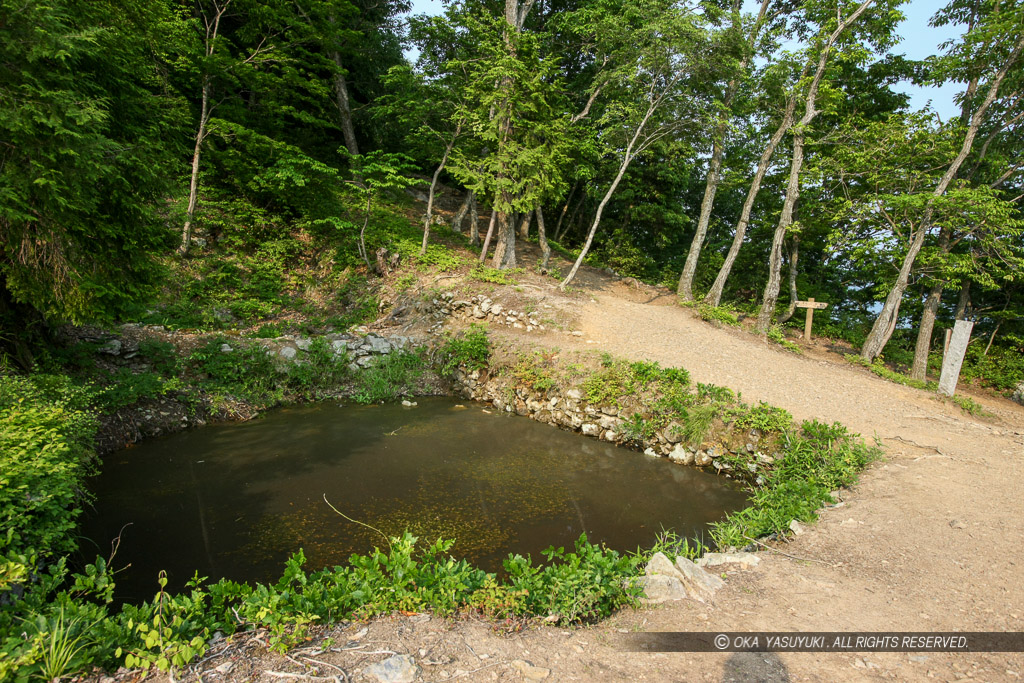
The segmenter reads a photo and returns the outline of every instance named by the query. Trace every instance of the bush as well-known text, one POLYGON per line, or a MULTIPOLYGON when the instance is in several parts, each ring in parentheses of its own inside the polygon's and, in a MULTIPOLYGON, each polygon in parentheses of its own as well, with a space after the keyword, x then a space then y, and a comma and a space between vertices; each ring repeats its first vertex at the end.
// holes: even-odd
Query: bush
POLYGON ((36 375, 30 377, 0 376, 0 530, 0 594, 13 585, 27 583, 36 561, 45 564, 74 549, 73 530, 83 502, 83 480, 90 471, 91 443, 98 425, 88 407, 94 398, 90 391, 73 383, 69 378, 55 375, 36 375))
POLYGON ((389 354, 376 357, 372 364, 356 374, 356 388, 352 398, 359 403, 379 403, 396 399, 404 395, 408 395, 415 390, 416 381, 422 376, 425 366, 425 362, 422 356, 414 353, 396 351, 389 354))

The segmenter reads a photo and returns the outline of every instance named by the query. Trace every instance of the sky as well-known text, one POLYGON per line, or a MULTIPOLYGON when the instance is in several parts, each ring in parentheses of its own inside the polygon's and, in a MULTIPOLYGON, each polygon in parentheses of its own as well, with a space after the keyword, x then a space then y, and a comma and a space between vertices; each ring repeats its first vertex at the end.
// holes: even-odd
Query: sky
MULTIPOLYGON (((929 27, 928 22, 932 15, 945 4, 945 0, 911 0, 902 8, 906 18, 897 29, 903 41, 893 50, 895 54, 904 53, 908 59, 921 59, 939 52, 938 45, 947 40, 956 37, 960 31, 957 26, 937 28, 929 27)), ((952 99, 959 90, 959 84, 951 84, 941 87, 918 87, 905 82, 895 88, 910 95, 910 105, 912 109, 922 109, 929 101, 944 121, 959 115, 959 110, 952 99)), ((440 0, 412 0, 412 14, 439 15, 444 10, 440 0)), ((755 6, 747 9, 756 9, 754 0, 745 0, 746 5, 755 6)))

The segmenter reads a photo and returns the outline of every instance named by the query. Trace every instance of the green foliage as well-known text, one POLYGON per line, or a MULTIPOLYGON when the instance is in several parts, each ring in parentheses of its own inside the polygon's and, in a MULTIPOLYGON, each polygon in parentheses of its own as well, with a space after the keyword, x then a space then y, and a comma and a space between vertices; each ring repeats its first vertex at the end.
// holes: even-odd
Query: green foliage
POLYGON ((801 353, 800 347, 796 344, 786 339, 782 331, 781 327, 777 325, 773 325, 767 332, 767 338, 772 341, 795 353, 801 353))
POLYGON ((184 383, 178 378, 166 379, 158 373, 149 371, 135 372, 128 368, 120 368, 109 377, 110 385, 96 392, 96 406, 105 412, 111 412, 123 407, 132 405, 144 399, 153 398, 178 392, 184 389, 184 383))
POLYGON ((551 360, 539 351, 530 355, 521 357, 519 361, 510 369, 510 373, 518 385, 524 385, 538 392, 546 392, 556 387, 557 382, 549 366, 551 360))
POLYGON ((188 364, 204 376, 207 384, 210 388, 228 393, 263 405, 275 403, 280 397, 278 372, 271 355, 259 345, 245 346, 235 343, 229 353, 221 350, 222 345, 228 341, 224 338, 218 337, 209 340, 187 358, 188 364))
POLYGON ((417 379, 422 376, 426 364, 422 355, 403 351, 395 351, 391 353, 376 357, 373 362, 355 375, 355 387, 352 399, 359 403, 379 403, 392 400, 409 395, 414 391, 417 379))
POLYGON ((450 374, 460 367, 470 372, 486 369, 490 356, 490 342, 483 326, 473 323, 465 332, 458 336, 450 338, 440 349, 440 369, 443 374, 450 374))
POLYGON ((503 563, 511 593, 521 598, 512 611, 521 614, 544 616, 549 620, 565 624, 590 623, 605 617, 621 607, 637 604, 642 591, 636 576, 636 571, 641 561, 639 556, 624 556, 613 550, 591 544, 584 533, 575 543, 575 552, 566 553, 564 548, 549 548, 543 552, 549 563, 542 567, 533 566, 529 557, 511 556, 503 563))
POLYGON ((29 581, 37 563, 47 563, 72 550, 75 520, 81 511, 84 478, 90 471, 90 446, 97 425, 89 407, 93 400, 91 393, 62 376, 38 375, 27 377, 0 375, 0 530, 0 591, 9 590, 12 584, 23 584, 29 581))
POLYGON ((719 547, 745 546, 753 539, 773 533, 784 534, 792 520, 813 521, 822 504, 832 502, 830 492, 853 483, 861 469, 881 455, 880 449, 868 446, 839 423, 828 425, 814 421, 804 422, 799 433, 789 435, 786 448, 776 456, 775 468, 768 472, 763 485, 756 489, 748 507, 729 515, 725 521, 713 525, 712 536, 719 547))
POLYGON ((1001 344, 993 346, 988 351, 980 344, 969 345, 962 370, 962 379, 977 380, 983 384, 1005 393, 1013 392, 1017 386, 1024 382, 1024 336, 1007 335, 1001 344))
POLYGON ((843 357, 849 362, 858 365, 867 369, 878 376, 893 382, 918 389, 929 390, 933 390, 937 388, 937 383, 933 381, 925 381, 914 379, 902 374, 889 369, 884 364, 881 358, 876 358, 874 362, 870 362, 862 356, 855 354, 847 354, 843 357))
POLYGON ((763 433, 772 432, 786 432, 792 424, 793 416, 783 409, 775 407, 761 401, 756 407, 748 409, 736 418, 737 426, 746 429, 757 429, 763 433))
POLYGON ((312 341, 302 362, 294 362, 288 366, 287 381, 289 388, 297 395, 307 400, 314 400, 326 397, 337 390, 339 383, 348 375, 347 358, 344 354, 336 355, 330 342, 325 337, 318 337, 312 341))
POLYGON ((697 305, 697 311, 702 320, 722 323, 734 327, 738 327, 740 323, 736 312, 724 306, 711 306, 701 303, 697 305))
POLYGON ((503 285, 515 285, 518 281, 517 276, 525 272, 520 268, 498 269, 478 263, 473 268, 468 274, 468 279, 489 283, 503 285))

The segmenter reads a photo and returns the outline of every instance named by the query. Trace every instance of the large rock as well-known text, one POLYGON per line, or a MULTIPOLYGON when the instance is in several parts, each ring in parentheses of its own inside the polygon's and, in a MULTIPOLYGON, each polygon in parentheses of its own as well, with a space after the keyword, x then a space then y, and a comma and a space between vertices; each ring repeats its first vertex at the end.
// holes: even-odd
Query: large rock
POLYGON ((387 339, 374 335, 369 335, 365 338, 365 342, 369 347, 372 354, 388 354, 392 349, 391 343, 387 339))
POLYGON ((714 567, 729 564, 738 564, 741 569, 749 569, 755 567, 759 564, 760 559, 756 554, 748 552, 732 553, 707 553, 702 557, 697 560, 697 564, 702 567, 714 567))
POLYGON ((675 566, 683 577, 683 582, 690 596, 701 602, 709 602, 713 599, 715 592, 725 585, 721 578, 706 571, 685 557, 677 557, 675 566))
POLYGON ((420 669, 410 655, 395 655, 380 662, 368 666, 364 671, 368 676, 373 676, 382 683, 411 683, 418 677, 420 669))
POLYGON ((1011 399, 1019 404, 1024 405, 1024 382, 1019 383, 1011 397, 1011 399))
POLYGON ((685 465, 691 465, 694 463, 695 457, 693 452, 689 451, 681 444, 676 444, 672 451, 669 452, 668 456, 670 460, 685 465))
POLYGON ((550 670, 546 668, 535 666, 530 662, 523 660, 515 660, 511 662, 511 666, 525 679, 533 681, 538 681, 546 679, 550 674, 550 670))
POLYGON ((597 436, 601 431, 599 426, 593 423, 584 423, 582 426, 582 431, 583 435, 588 436, 597 436))
POLYGON ((677 577, 658 574, 641 577, 640 581, 646 601, 652 604, 659 604, 667 601, 684 599, 688 597, 688 593, 683 583, 677 577))
POLYGON ((683 441, 684 426, 678 422, 671 422, 664 430, 664 436, 669 443, 677 444, 683 441))

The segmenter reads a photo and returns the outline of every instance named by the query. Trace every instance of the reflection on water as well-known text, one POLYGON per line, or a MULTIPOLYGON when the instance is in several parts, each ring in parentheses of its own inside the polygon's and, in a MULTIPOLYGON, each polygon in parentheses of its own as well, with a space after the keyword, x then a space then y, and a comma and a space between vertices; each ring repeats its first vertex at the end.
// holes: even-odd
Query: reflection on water
POLYGON ((707 524, 744 505, 745 495, 721 479, 519 417, 486 413, 476 404, 460 410, 451 399, 420 398, 418 407, 319 405, 281 409, 252 422, 209 427, 148 442, 108 457, 93 484, 97 509, 84 522, 84 535, 96 541, 96 553, 107 555, 110 541, 125 526, 114 567, 132 566, 118 575, 119 593, 126 599, 150 598, 158 570, 167 570, 171 588, 179 588, 198 570, 201 577, 275 581, 288 555, 302 547, 311 570, 343 563, 351 553, 364 553, 383 542, 378 533, 340 517, 324 501, 324 497, 344 514, 393 536, 407 528, 426 542, 440 537, 457 539, 451 553, 494 571, 509 552, 539 555, 548 545, 569 546, 585 530, 591 539, 624 551, 651 544, 662 527, 688 536, 701 535, 707 524))

